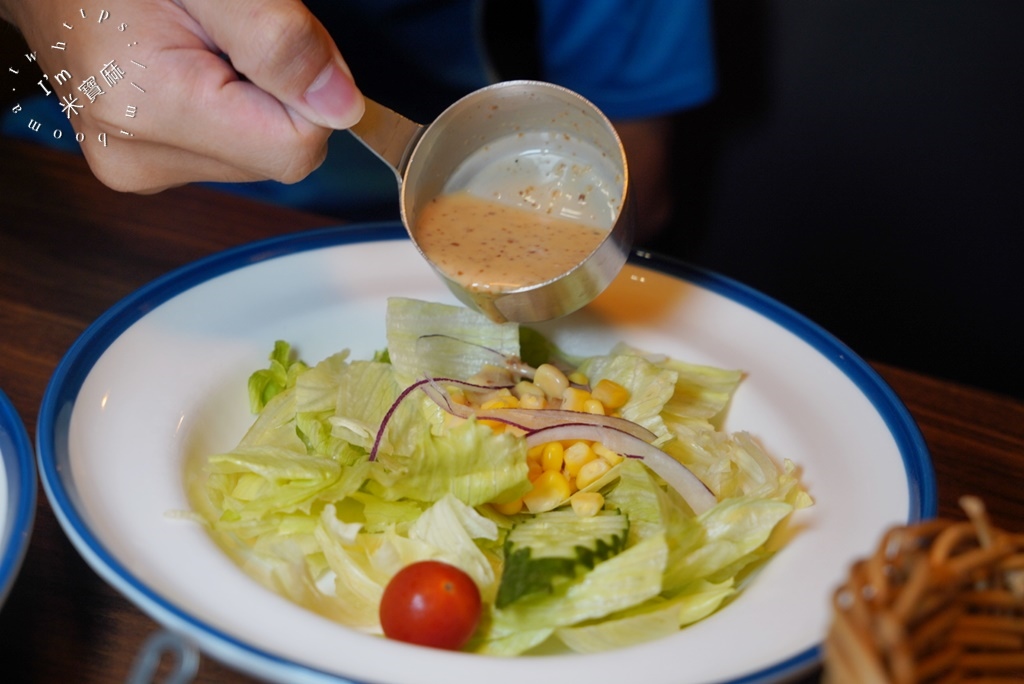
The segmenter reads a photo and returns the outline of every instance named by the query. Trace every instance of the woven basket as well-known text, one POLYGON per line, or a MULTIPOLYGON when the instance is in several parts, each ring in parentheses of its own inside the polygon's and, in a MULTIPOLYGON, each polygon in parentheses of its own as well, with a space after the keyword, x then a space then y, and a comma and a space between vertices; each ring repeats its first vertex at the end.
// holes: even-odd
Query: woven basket
POLYGON ((938 683, 1006 684, 1024 682, 1024 535, 1008 533, 991 527, 981 500, 967 496, 960 502, 968 516, 968 521, 935 520, 890 530, 872 556, 853 564, 848 581, 834 594, 832 624, 825 643, 825 679, 830 684, 912 684, 938 683))

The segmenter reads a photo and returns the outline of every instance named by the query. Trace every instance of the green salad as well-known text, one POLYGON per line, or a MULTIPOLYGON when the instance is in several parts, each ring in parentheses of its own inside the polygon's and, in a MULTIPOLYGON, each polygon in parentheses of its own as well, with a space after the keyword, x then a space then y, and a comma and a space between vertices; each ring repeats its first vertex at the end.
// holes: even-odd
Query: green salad
POLYGON ((276 342, 267 367, 253 370, 248 389, 255 422, 233 450, 196 460, 188 474, 190 505, 218 543, 250 575, 292 601, 357 630, 381 635, 380 599, 392 578, 402 569, 424 560, 442 561, 463 571, 479 589, 483 610, 464 651, 509 656, 556 647, 591 653, 665 636, 724 607, 783 542, 780 531, 793 511, 812 504, 792 462, 776 463, 748 433, 723 431, 721 421, 743 373, 698 365, 620 344, 601 356, 574 358, 528 327, 494 323, 466 308, 394 297, 387 307, 387 346, 369 359, 355 359, 345 350, 311 365, 297 358, 288 342, 276 342))

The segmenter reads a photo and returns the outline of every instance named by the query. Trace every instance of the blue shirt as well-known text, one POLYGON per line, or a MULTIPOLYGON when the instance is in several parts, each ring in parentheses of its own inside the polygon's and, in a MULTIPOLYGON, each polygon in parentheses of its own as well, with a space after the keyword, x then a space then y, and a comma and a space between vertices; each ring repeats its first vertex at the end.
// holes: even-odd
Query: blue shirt
POLYGON ((540 0, 542 78, 572 89, 591 100, 612 120, 653 116, 688 108, 705 102, 714 93, 715 81, 709 5, 706 0, 600 0, 583 2, 571 0, 540 0))
MULTIPOLYGON (((704 103, 716 89, 709 0, 537 0, 533 42, 540 72, 532 76, 568 87, 594 102, 611 120, 641 118, 674 112, 704 103)), ((360 88, 370 97, 419 122, 427 124, 459 97, 502 78, 491 61, 483 23, 483 0, 374 0, 362 3, 340 0, 308 0, 307 5, 331 31, 360 88)), ((393 173, 347 132, 332 134, 326 162, 305 180, 291 187, 272 182, 226 185, 225 189, 292 206, 352 219, 397 218, 398 190, 393 173)), ((519 33, 532 30, 527 24, 507 28, 519 33)), ((523 36, 524 47, 532 44, 523 36)))
MULTIPOLYGON (((306 4, 332 33, 360 88, 368 96, 421 123, 428 123, 461 96, 509 76, 497 70, 491 43, 496 34, 529 52, 534 64, 532 77, 563 85, 591 100, 612 120, 641 118, 675 112, 709 100, 715 88, 709 0, 513 0, 307 0, 306 4), (506 24, 488 32, 484 19, 487 2, 504 2, 506 24), (521 7, 522 21, 515 21, 521 7)), ((289 186, 274 182, 211 184, 220 189, 302 209, 353 219, 398 218, 395 174, 346 131, 332 134, 325 163, 301 182, 289 186)), ((74 144, 68 135, 60 142, 74 144)))

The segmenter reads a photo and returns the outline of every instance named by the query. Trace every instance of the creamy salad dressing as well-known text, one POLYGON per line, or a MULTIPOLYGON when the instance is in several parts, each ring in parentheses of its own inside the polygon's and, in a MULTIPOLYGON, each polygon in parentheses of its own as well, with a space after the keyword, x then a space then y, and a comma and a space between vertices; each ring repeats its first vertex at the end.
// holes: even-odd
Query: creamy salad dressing
POLYGON ((442 194, 419 208, 413 232, 423 253, 448 277, 469 291, 491 295, 540 284, 566 273, 584 261, 608 235, 620 212, 622 177, 615 164, 594 145, 580 138, 562 133, 524 132, 494 141, 471 154, 451 176, 442 194))
POLYGON ((452 279, 467 289, 479 292, 501 292, 543 283, 572 269, 596 249, 607 235, 607 229, 486 199, 462 191, 435 198, 421 210, 416 229, 417 242, 432 262, 452 279))

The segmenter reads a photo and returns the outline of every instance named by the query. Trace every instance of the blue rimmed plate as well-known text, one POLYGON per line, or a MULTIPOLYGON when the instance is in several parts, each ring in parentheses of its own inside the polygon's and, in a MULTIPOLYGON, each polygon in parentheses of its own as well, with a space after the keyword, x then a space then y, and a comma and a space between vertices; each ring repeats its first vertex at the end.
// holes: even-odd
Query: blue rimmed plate
POLYGON ((34 521, 36 500, 36 471, 33 452, 24 425, 6 394, 0 391, 0 607, 4 603, 21 567, 30 539, 34 521))
POLYGON ((389 295, 455 302, 396 224, 342 227, 283 237, 231 250, 178 270, 130 295, 95 322, 68 351, 48 386, 39 418, 38 445, 43 485, 62 526, 83 557, 107 581, 165 626, 191 638, 206 652, 232 666, 264 678, 291 682, 370 681, 397 684, 433 681, 449 684, 559 684, 580 678, 602 681, 641 679, 647 684, 778 681, 815 665, 828 622, 832 589, 844 579, 849 563, 871 551, 887 527, 935 515, 935 480, 922 436, 903 405, 866 363, 815 324, 749 288, 711 273, 637 252, 613 286, 583 311, 542 327, 562 348, 581 354, 606 352, 617 340, 691 361, 745 370, 747 375, 732 404, 725 428, 752 432, 775 456, 796 461, 817 504, 796 514, 797 534, 734 602, 710 618, 662 640, 596 655, 552 655, 499 659, 418 648, 360 634, 306 611, 253 582, 221 552, 198 525, 168 513, 188 508, 182 477, 188 460, 233 447, 250 424, 246 388, 248 373, 264 364, 275 339, 290 340, 306 360, 315 361, 346 347, 359 359, 384 346, 384 307, 389 295))

